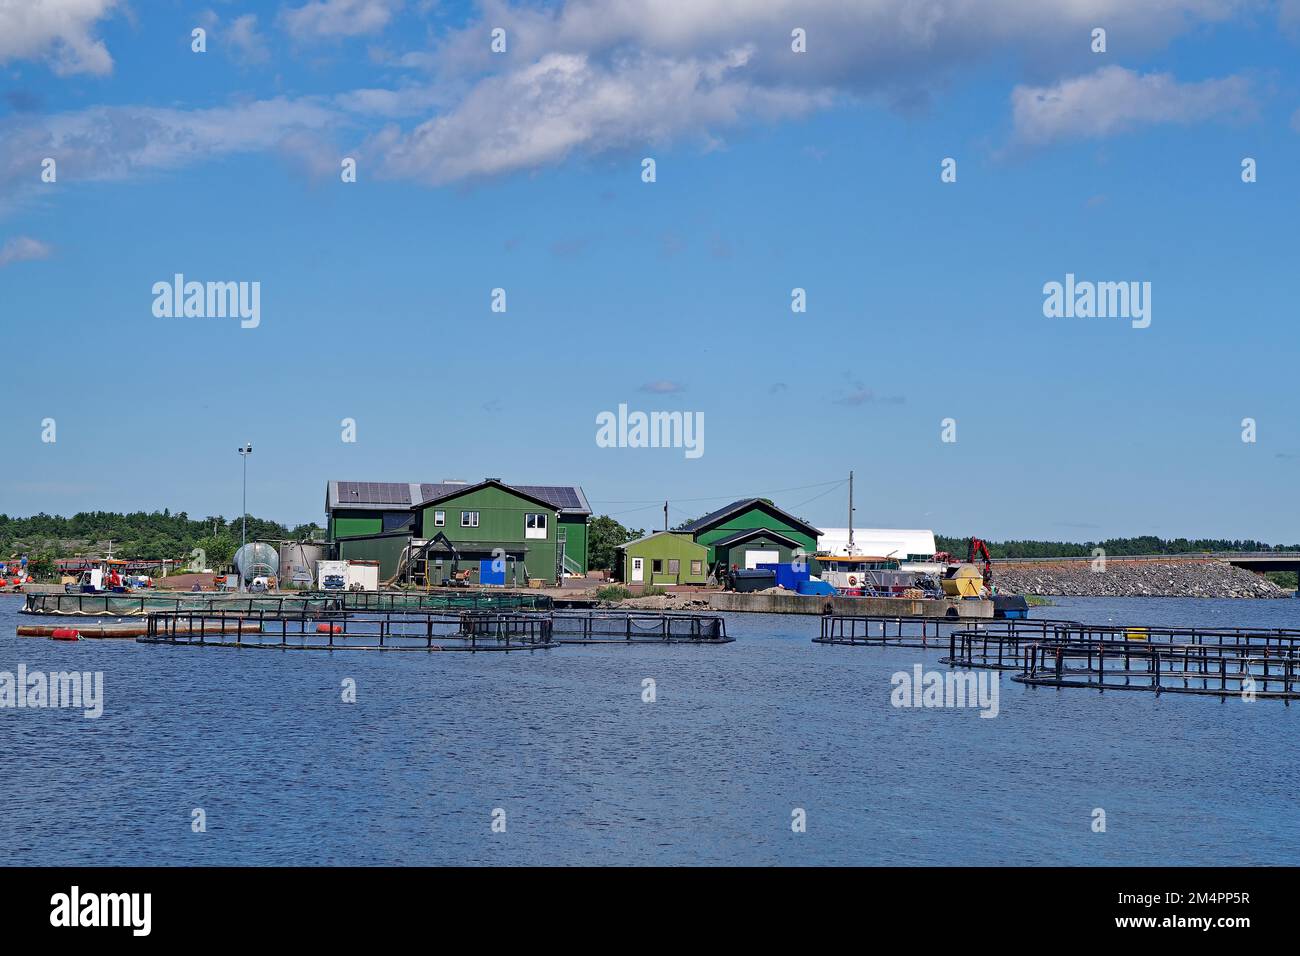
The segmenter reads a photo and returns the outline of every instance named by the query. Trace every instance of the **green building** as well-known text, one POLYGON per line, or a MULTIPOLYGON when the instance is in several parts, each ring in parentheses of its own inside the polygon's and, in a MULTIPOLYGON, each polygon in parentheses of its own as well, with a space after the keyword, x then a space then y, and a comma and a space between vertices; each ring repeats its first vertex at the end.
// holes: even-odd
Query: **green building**
POLYGON ((623 582, 629 584, 664 585, 690 584, 705 585, 709 577, 708 549, 694 541, 688 533, 659 531, 619 546, 623 553, 620 568, 623 582))
POLYGON ((474 484, 452 481, 438 483, 328 482, 326 499, 327 527, 337 558, 379 560, 381 582, 395 578, 436 585, 448 580, 463 584, 525 585, 532 578, 554 587, 567 574, 586 575, 588 556, 588 521, 592 513, 580 486, 508 485, 495 478, 474 484))
POLYGON ((789 563, 799 551, 809 557, 815 553, 820 530, 760 497, 739 500, 682 526, 679 531, 689 534, 695 542, 707 548, 709 568, 753 568, 762 563, 789 563))

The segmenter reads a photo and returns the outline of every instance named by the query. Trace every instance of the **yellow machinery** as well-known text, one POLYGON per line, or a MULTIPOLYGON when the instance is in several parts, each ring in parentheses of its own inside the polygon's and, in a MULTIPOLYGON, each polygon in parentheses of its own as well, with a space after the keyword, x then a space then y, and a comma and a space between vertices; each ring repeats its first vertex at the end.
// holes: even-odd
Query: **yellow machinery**
POLYGON ((983 573, 977 565, 970 563, 962 563, 951 567, 947 570, 940 582, 946 596, 966 598, 971 597, 980 598, 983 587, 983 573))

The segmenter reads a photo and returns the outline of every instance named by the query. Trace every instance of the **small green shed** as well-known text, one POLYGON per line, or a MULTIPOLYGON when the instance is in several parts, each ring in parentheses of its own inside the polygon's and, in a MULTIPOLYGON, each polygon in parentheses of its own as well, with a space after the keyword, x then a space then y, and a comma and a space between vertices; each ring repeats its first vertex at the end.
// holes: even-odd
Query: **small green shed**
POLYGON ((706 584, 709 576, 708 548, 696 543, 689 534, 664 531, 659 531, 619 546, 623 553, 622 564, 622 581, 627 584, 649 585, 706 584))
POLYGON ((711 542, 718 568, 729 569, 733 566, 742 569, 752 569, 763 563, 790 563, 798 553, 807 554, 800 542, 793 537, 769 529, 756 528, 737 532, 711 542))

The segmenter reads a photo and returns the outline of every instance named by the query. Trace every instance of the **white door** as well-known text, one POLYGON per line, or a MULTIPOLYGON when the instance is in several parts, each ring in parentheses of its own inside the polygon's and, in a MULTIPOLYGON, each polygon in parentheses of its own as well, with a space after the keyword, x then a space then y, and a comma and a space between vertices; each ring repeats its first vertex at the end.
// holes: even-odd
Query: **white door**
POLYGON ((766 563, 779 563, 779 551, 767 550, 747 550, 745 553, 745 568, 751 570, 756 568, 759 564, 766 563))
POLYGON ((644 558, 634 557, 632 560, 631 583, 639 583, 643 582, 644 576, 644 558))

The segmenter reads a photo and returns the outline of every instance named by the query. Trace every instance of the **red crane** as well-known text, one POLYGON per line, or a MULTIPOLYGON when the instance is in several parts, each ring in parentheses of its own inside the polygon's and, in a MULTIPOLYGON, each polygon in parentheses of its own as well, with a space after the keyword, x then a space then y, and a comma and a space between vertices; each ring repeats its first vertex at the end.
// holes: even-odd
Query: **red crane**
POLYGON ((982 555, 982 574, 985 587, 989 587, 991 583, 991 557, 988 549, 984 541, 976 537, 971 537, 969 544, 967 563, 976 563, 977 555, 982 555))

